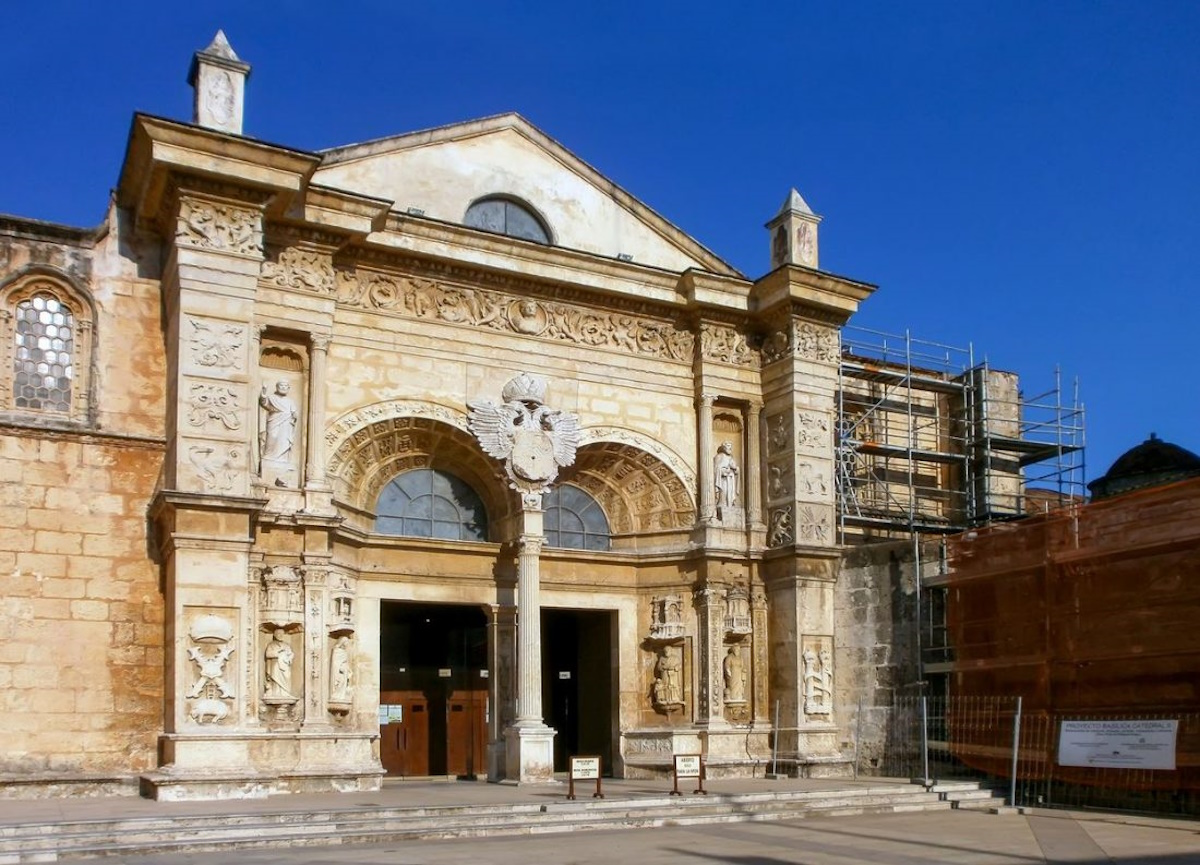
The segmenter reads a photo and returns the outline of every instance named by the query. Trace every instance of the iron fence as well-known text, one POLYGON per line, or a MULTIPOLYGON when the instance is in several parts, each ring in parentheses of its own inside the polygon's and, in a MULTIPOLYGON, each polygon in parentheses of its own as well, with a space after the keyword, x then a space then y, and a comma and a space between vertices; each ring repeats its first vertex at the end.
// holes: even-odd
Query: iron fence
POLYGON ((880 769, 884 774, 926 780, 974 779, 999 791, 1014 805, 1078 809, 1105 809, 1200 817, 1200 713, 1057 713, 1023 710, 1020 697, 897 698, 890 714, 880 769))

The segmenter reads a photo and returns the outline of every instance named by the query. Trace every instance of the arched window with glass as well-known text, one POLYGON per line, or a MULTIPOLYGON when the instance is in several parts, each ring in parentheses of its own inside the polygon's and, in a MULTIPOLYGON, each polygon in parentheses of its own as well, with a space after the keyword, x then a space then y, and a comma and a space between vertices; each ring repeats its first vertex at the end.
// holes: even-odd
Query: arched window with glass
POLYGON ((516 238, 528 240, 547 245, 551 243, 551 236, 548 227, 529 205, 509 197, 497 196, 489 196, 473 202, 467 209, 463 222, 467 226, 516 238))
POLYGON ((544 533, 548 547, 597 551, 609 551, 611 542, 611 534, 607 517, 598 501, 581 488, 568 484, 563 484, 553 488, 544 498, 544 533))
POLYGON ((83 423, 90 418, 89 374, 91 366, 91 340, 94 317, 90 301, 64 278, 47 271, 33 271, 17 278, 0 289, 0 303, 5 363, 9 371, 0 381, 0 408, 22 415, 33 415, 83 423))
POLYGON ((487 514, 481 498, 469 484, 452 474, 434 469, 414 469, 400 474, 386 485, 380 494, 376 509, 376 531, 382 534, 464 541, 486 541, 488 528, 487 514))

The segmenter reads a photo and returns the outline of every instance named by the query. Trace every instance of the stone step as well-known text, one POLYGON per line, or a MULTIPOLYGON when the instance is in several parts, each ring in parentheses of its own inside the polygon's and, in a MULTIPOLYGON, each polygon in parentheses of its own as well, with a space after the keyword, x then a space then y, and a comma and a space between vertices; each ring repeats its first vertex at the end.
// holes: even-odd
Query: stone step
POLYGON ((196 816, 177 820, 150 818, 9 827, 0 841, 0 863, 51 861, 58 859, 195 851, 284 847, 296 844, 369 844, 404 840, 554 832, 790 819, 950 808, 950 803, 919 787, 889 788, 863 790, 606 800, 518 805, 454 806, 196 816))

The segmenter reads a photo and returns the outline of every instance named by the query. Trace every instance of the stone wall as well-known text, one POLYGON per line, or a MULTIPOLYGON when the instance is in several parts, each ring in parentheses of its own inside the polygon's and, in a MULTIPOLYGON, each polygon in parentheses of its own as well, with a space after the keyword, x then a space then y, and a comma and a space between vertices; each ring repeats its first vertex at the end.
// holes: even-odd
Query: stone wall
POLYGON ((70 289, 86 309, 90 343, 77 332, 71 405, 87 408, 69 415, 5 405, 0 410, 0 720, 4 744, 0 751, 0 797, 113 790, 112 784, 156 763, 157 735, 162 726, 164 607, 147 510, 161 471, 164 385, 158 282, 142 263, 158 257, 121 238, 121 216, 115 210, 101 229, 78 229, 10 218, 0 219, 0 287, 35 274, 70 289))
MULTIPOLYGON (((849 550, 842 560, 834 597, 835 669, 839 672, 834 686, 842 753, 852 757, 857 737, 859 772, 869 774, 880 769, 888 742, 888 721, 894 696, 919 696, 917 653, 917 606, 913 548, 911 540, 862 546, 849 550)), ((936 561, 936 544, 922 549, 922 562, 936 561)))
POLYGON ((4 591, 0 609, 0 715, 4 716, 5 746, 0 752, 0 775, 41 783, 58 776, 112 772, 124 775, 154 765, 156 741, 162 714, 163 606, 157 566, 148 557, 146 506, 161 465, 161 446, 11 433, 0 436, 0 544, 4 591))

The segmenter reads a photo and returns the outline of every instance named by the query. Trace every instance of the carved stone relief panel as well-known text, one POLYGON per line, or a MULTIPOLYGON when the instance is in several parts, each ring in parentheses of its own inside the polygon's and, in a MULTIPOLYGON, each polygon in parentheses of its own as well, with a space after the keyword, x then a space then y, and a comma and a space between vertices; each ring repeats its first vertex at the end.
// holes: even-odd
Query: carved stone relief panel
POLYGON ((189 439, 181 442, 182 458, 180 463, 179 486, 183 490, 213 494, 241 494, 245 490, 246 450, 243 445, 226 442, 189 439))
POLYGON ((796 495, 799 500, 824 502, 830 499, 832 488, 831 463, 827 461, 815 460, 802 460, 797 463, 797 481, 796 495))
POLYGON ((799 410, 796 415, 796 447, 800 452, 819 454, 827 454, 831 452, 833 447, 833 438, 831 432, 831 420, 828 412, 805 410, 799 410))
POLYGON ((362 269, 338 271, 336 277, 336 298, 341 304, 423 319, 431 319, 583 345, 629 352, 651 357, 690 363, 693 357, 695 335, 670 322, 541 300, 486 289, 447 285, 430 279, 407 275, 394 275, 362 269))
POLYGON ((182 398, 185 406, 185 421, 195 432, 206 435, 241 434, 244 426, 244 387, 207 381, 184 382, 182 398))
POLYGON ((288 289, 311 292, 323 295, 332 295, 335 291, 335 277, 331 256, 324 252, 293 246, 268 251, 268 257, 263 261, 260 279, 262 283, 288 289))
POLYGON ((681 640, 685 635, 686 627, 683 618, 683 599, 681 595, 674 593, 663 596, 654 596, 651 601, 651 622, 649 638, 653 641, 681 640))
POLYGON ((796 521, 798 542, 802 544, 829 544, 833 542, 833 508, 829 506, 813 504, 800 504, 797 509, 796 521))
POLYGON ((226 381, 230 378, 245 375, 247 367, 248 328, 246 324, 184 315, 181 338, 187 348, 183 353, 183 371, 190 375, 221 379, 226 381))
POLYGON ((794 500, 795 486, 794 467, 791 459, 783 459, 768 464, 767 490, 768 502, 772 504, 794 500))
POLYGON ((795 534, 793 522, 792 505, 788 505, 771 509, 769 513, 768 532, 768 547, 774 547, 788 546, 795 542, 795 534))
POLYGON ((705 359, 733 365, 757 368, 760 364, 759 354, 751 348, 745 336, 732 327, 720 324, 706 323, 701 325, 701 353, 705 359))
POLYGON ((794 323, 793 339, 796 355, 804 359, 830 363, 838 363, 840 358, 840 334, 837 328, 803 321, 794 323))
POLYGON ((231 608, 214 609, 189 607, 184 610, 184 619, 188 641, 186 652, 188 670, 183 680, 188 683, 184 692, 187 719, 198 725, 216 725, 224 723, 236 723, 235 707, 238 688, 236 663, 229 663, 236 650, 235 627, 239 611, 231 608))
POLYGON ((833 710, 833 640, 831 636, 813 636, 805 635, 802 639, 803 691, 803 710, 807 716, 829 716, 833 710))
POLYGON ((176 225, 176 243, 181 246, 242 255, 261 256, 262 248, 261 215, 257 209, 247 208, 195 198, 183 197, 180 201, 180 210, 176 225))
POLYGON ((768 416, 766 423, 767 451, 768 457, 772 457, 790 452, 792 442, 792 424, 790 415, 786 411, 768 416))

